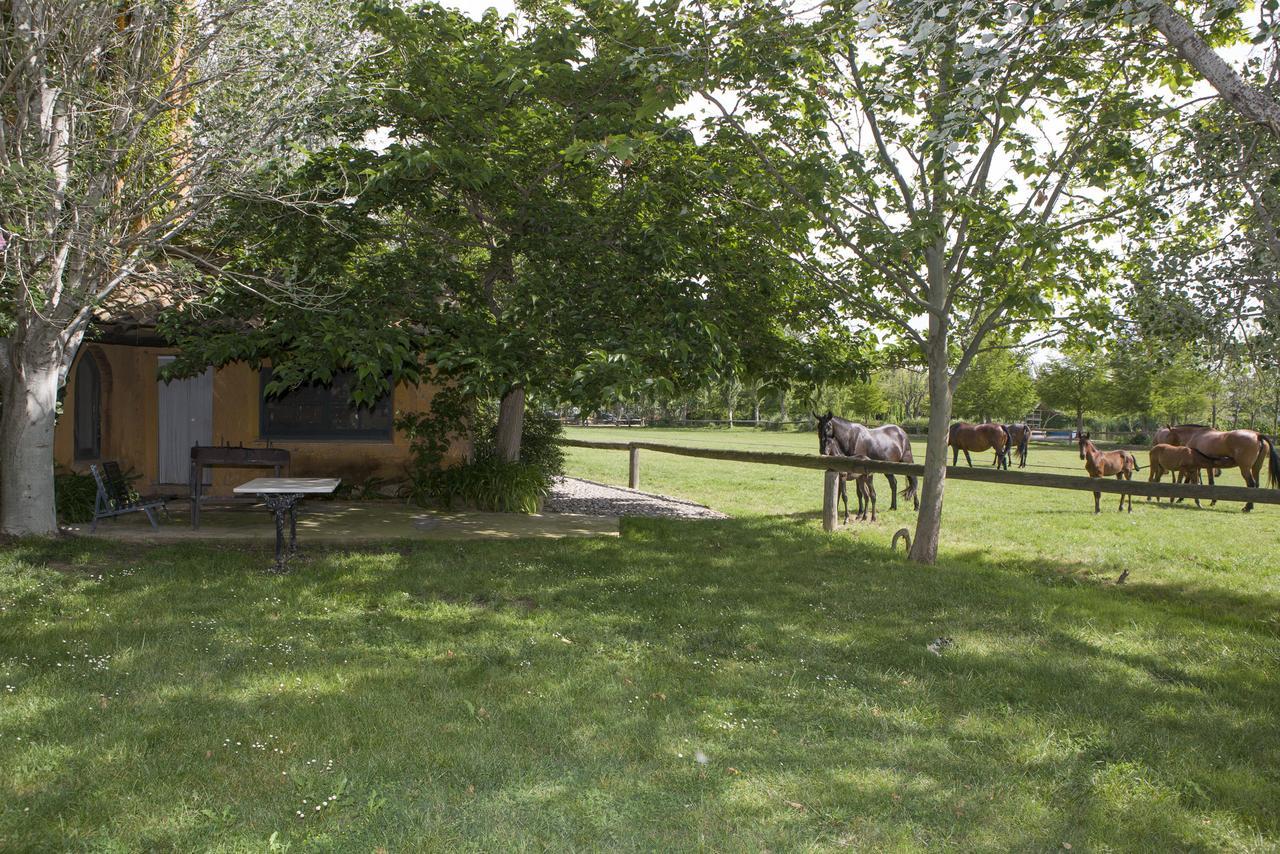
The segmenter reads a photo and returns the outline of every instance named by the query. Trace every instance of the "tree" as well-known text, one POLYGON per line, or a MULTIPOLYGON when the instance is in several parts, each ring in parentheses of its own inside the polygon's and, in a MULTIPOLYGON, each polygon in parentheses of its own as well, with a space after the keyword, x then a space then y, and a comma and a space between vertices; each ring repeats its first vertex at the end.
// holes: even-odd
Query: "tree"
POLYGON ((911 556, 922 563, 936 559, 945 485, 945 445, 954 392, 989 335, 998 332, 1016 340, 1030 324, 1046 322, 1099 281, 1100 254, 1085 235, 1105 227, 1118 210, 1103 190, 1125 172, 1142 172, 1146 159, 1130 138, 1155 104, 1140 94, 1139 82, 1154 69, 1140 46, 1115 37, 1108 22, 1078 16, 1065 3, 962 4, 937 0, 884 4, 837 2, 802 15, 768 2, 735 2, 701 4, 681 22, 684 44, 662 57, 685 72, 689 88, 711 107, 710 133, 735 138, 780 198, 806 208, 814 220, 814 248, 804 256, 807 268, 824 281, 832 303, 908 344, 928 368, 930 422, 923 495, 911 556))
POLYGON ((1178 352, 1172 360, 1161 365, 1153 385, 1152 398, 1152 409, 1168 423, 1175 424, 1199 421, 1209 408, 1210 377, 1189 348, 1178 352))
POLYGON ((0 8, 0 295, 0 533, 55 534, 52 443, 58 393, 95 311, 128 292, 177 301, 192 295, 173 292, 187 283, 177 260, 190 255, 178 242, 218 199, 244 188, 244 179, 267 158, 284 155, 300 131, 315 89, 339 75, 349 52, 334 45, 346 33, 337 14, 301 3, 270 6, 232 0, 199 3, 122 3, 103 0, 16 0, 0 8))
MULTIPOLYGON (((351 369, 361 378, 357 402, 373 400, 395 381, 447 380, 472 395, 500 397, 499 448, 507 460, 518 455, 526 388, 592 409, 649 392, 671 398, 722 375, 783 376, 830 338, 810 333, 835 322, 830 306, 810 295, 789 252, 806 241, 805 221, 779 209, 759 190, 748 208, 725 205, 726 188, 745 183, 745 167, 712 141, 700 142, 664 110, 676 99, 635 56, 634 40, 646 38, 631 7, 598 3, 582 14, 551 3, 529 3, 517 18, 488 13, 479 21, 436 5, 367 9, 363 19, 376 48, 363 70, 364 88, 341 144, 317 152, 284 179, 298 191, 330 202, 322 216, 269 205, 240 207, 227 251, 251 267, 306 280, 327 296, 324 311, 302 312, 242 293, 232 293, 209 312, 188 313, 173 326, 186 354, 178 370, 199 370, 208 364, 271 359, 279 388, 329 379, 336 370, 351 369), (367 143, 374 133, 390 140, 381 148, 367 143)), ((832 366, 860 358, 847 344, 832 366)))
POLYGON ((1035 384, 1025 358, 1010 349, 984 351, 976 357, 956 390, 953 406, 954 412, 985 422, 994 420, 1004 422, 1020 420, 1033 409, 1037 401, 1035 384))
POLYGON ((909 368, 895 368, 882 372, 877 377, 877 383, 883 390, 887 402, 894 417, 901 422, 921 417, 927 397, 927 379, 923 371, 909 368))
MULTIPOLYGON (((1150 21, 1180 58, 1195 69, 1214 88, 1225 103, 1247 120, 1264 128, 1273 136, 1280 138, 1280 105, 1272 94, 1246 80, 1222 58, 1188 20, 1168 3, 1157 0, 1139 0, 1131 4, 1133 20, 1139 23, 1150 21)), ((1235 4, 1228 4, 1214 23, 1218 27, 1235 23, 1230 19, 1238 12, 1235 4)), ((1275 22, 1269 22, 1259 35, 1259 40, 1275 36, 1275 22)), ((1275 13, 1274 4, 1264 3, 1264 14, 1269 17, 1275 13)))
POLYGON ((1109 379, 1104 367, 1094 355, 1081 352, 1067 354, 1062 358, 1041 367, 1036 378, 1036 389, 1044 405, 1075 414, 1076 431, 1082 431, 1084 427, 1084 413, 1095 410, 1105 402, 1109 379))

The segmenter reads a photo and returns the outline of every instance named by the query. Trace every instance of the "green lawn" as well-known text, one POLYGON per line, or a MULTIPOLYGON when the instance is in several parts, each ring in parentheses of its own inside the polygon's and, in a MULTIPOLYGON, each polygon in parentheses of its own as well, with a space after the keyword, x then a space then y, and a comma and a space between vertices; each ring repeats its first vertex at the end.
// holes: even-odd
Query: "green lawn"
MULTIPOLYGON (((924 570, 888 553, 889 534, 912 518, 904 510, 833 536, 819 530, 817 474, 643 454, 644 487, 706 501, 738 516, 723 522, 628 521, 620 539, 495 542, 405 542, 378 549, 320 551, 285 578, 262 576, 263 547, 138 546, 86 541, 10 544, 0 555, 0 850, 112 850, 322 850, 688 849, 742 850, 951 848, 961 850, 1274 850, 1280 847, 1280 557, 1280 508, 1202 510, 1136 505, 1134 514, 1091 516, 1091 495, 952 483, 941 564, 924 570), (955 639, 940 658, 925 648, 938 635, 955 639), (1121 567, 1132 570, 1128 585, 1110 583, 1121 567)), ((688 444, 770 445, 811 452, 811 436, 699 430, 680 434, 688 444)), ((625 479, 626 454, 573 450, 571 473, 617 483, 625 479)), ((1071 464, 1071 452, 1032 450, 1037 464, 1071 464)))

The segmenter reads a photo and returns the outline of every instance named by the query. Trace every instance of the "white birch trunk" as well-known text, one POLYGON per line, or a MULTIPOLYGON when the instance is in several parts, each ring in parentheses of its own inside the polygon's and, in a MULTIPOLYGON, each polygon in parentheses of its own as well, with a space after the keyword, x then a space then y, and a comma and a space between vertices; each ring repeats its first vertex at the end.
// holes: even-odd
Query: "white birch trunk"
POLYGON ((61 351, 55 338, 5 342, 3 375, 0 379, 0 533, 12 536, 52 536, 58 532, 54 496, 54 469, 53 446, 58 388, 63 370, 61 351))
POLYGON ((1208 82, 1230 106, 1245 118, 1266 128, 1275 136, 1280 137, 1280 104, 1243 80, 1231 66, 1219 56, 1194 28, 1189 21, 1167 3, 1157 0, 1146 7, 1153 24, 1172 48, 1208 82))

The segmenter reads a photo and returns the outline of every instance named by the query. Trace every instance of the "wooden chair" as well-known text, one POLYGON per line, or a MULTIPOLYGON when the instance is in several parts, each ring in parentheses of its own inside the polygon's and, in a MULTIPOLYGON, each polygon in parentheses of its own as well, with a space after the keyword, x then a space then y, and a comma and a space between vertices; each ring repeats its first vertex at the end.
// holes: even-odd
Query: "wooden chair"
POLYGON ((160 529, 153 511, 156 507, 167 513, 164 496, 139 497, 130 490, 128 483, 116 462, 108 461, 103 463, 100 471, 98 465, 91 465, 90 469, 97 486, 94 515, 90 531, 95 531, 99 519, 117 516, 132 512, 145 512, 154 530, 160 529))

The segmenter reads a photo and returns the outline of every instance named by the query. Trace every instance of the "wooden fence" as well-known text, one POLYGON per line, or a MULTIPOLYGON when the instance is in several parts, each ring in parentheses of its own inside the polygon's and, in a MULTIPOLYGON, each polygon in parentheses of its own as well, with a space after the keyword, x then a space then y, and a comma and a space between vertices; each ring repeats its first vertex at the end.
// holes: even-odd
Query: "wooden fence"
MULTIPOLYGON (((640 489, 640 450, 698 458, 819 470, 827 473, 824 483, 824 526, 828 531, 835 528, 836 503, 835 498, 839 472, 855 474, 869 473, 892 474, 899 476, 924 476, 924 465, 851 459, 847 457, 692 447, 649 442, 614 442, 562 439, 559 444, 570 447, 628 451, 630 458, 628 485, 633 489, 640 489)), ((1049 488, 1160 498, 1179 498, 1267 504, 1280 504, 1280 490, 1197 484, 1152 483, 1145 480, 1120 481, 1112 477, 1100 478, 998 469, 986 465, 978 467, 946 466, 948 479, 1005 484, 1015 486, 1049 488)))

